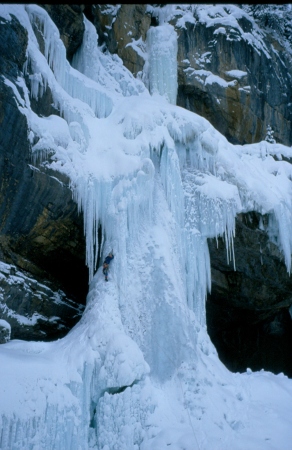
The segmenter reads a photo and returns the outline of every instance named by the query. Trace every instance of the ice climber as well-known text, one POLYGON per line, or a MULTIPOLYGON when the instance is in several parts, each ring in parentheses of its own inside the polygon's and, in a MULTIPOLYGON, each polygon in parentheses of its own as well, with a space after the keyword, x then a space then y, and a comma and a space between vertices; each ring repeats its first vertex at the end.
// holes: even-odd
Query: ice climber
POLYGON ((105 259, 103 265, 103 273, 105 277, 105 281, 108 281, 108 275, 109 265, 111 261, 114 257, 113 253, 111 251, 105 259))

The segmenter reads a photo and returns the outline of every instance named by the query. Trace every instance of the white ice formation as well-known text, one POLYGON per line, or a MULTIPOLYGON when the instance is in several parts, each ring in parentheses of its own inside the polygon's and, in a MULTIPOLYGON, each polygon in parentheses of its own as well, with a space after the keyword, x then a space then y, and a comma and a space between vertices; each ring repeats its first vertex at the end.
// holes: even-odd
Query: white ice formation
POLYGON ((232 374, 221 363, 206 331, 205 318, 205 296, 211 285, 207 238, 223 236, 226 242, 227 258, 235 266, 233 247, 236 213, 254 210, 269 216, 268 233, 282 250, 289 273, 291 268, 292 224, 291 165, 281 160, 281 154, 291 158, 291 148, 265 142, 242 146, 233 146, 202 117, 176 106, 176 38, 174 28, 167 23, 149 30, 147 40, 148 56, 143 79, 148 80, 150 92, 124 68, 119 58, 103 52, 97 47, 97 36, 93 25, 85 18, 84 43, 69 65, 56 27, 42 8, 34 5, 1 5, 0 15, 9 20, 13 13, 28 31, 29 40, 25 70, 31 81, 30 94, 22 76, 14 84, 6 79, 29 125, 33 164, 45 164, 70 177, 73 195, 83 215, 86 240, 86 260, 91 274, 86 308, 81 320, 64 339, 51 343, 12 341, 0 347, 0 430, 0 449, 45 450, 167 450, 289 449, 292 437, 290 422, 292 391, 291 380, 265 372, 232 374), (48 87, 62 116, 39 117, 31 110, 29 95, 39 99, 48 87), (114 249, 109 283, 104 283, 100 268, 96 267, 98 256, 98 226, 102 228, 101 258, 114 249), (44 56, 40 49, 33 30, 37 27, 44 36, 44 56))
POLYGON ((147 34, 147 49, 148 57, 143 71, 147 74, 145 78, 148 78, 149 86, 149 90, 152 95, 157 93, 165 97, 171 104, 176 104, 177 90, 177 35, 172 25, 166 23, 165 25, 154 27, 150 27, 147 34))

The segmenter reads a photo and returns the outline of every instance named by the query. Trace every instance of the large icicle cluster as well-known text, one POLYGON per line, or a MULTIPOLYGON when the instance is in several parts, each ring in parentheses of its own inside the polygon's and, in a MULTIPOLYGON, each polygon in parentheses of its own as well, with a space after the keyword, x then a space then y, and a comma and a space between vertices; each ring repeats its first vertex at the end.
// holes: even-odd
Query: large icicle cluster
MULTIPOLYGON (((123 67, 119 58, 101 52, 97 45, 97 36, 93 25, 84 17, 85 31, 83 44, 73 59, 73 68, 68 62, 57 29, 43 9, 34 5, 1 5, 0 14, 8 20, 13 13, 28 31, 28 60, 25 70, 30 80, 30 96, 40 99, 47 88, 51 90, 55 106, 62 116, 39 117, 31 110, 28 89, 23 76, 14 83, 4 80, 13 90, 19 108, 29 122, 33 164, 42 164, 66 174, 70 179, 73 195, 83 216, 86 241, 86 260, 90 270, 90 282, 86 309, 81 320, 65 338, 53 343, 30 343, 11 341, 0 349, 1 364, 0 449, 77 450, 160 450, 170 445, 177 449, 243 448, 262 449, 265 436, 254 438, 248 420, 247 392, 239 374, 230 374, 221 364, 205 331, 205 300, 207 289, 211 288, 209 256, 207 238, 225 236, 228 259, 234 264, 233 247, 236 213, 253 210, 269 215, 268 233, 283 251, 288 272, 291 266, 291 166, 281 156, 291 157, 292 149, 275 144, 262 143, 245 146, 233 146, 204 119, 175 105, 176 91, 176 37, 174 29, 168 23, 149 30, 147 41, 148 53, 144 79, 149 80, 150 92, 123 67), (115 256, 111 266, 109 283, 104 283, 98 260, 113 248, 115 256), (37 27, 43 36, 45 51, 42 55, 34 31, 37 27), (99 226, 102 231, 102 241, 98 241, 99 226)), ((245 375, 250 390, 262 400, 256 377, 245 375)), ((274 387, 279 399, 283 397, 277 384, 285 381, 272 378, 268 382, 263 376, 262 385, 274 387)), ((282 416, 281 421, 287 436, 290 427, 282 416)), ((267 428, 274 426, 274 416, 270 417, 267 428)))

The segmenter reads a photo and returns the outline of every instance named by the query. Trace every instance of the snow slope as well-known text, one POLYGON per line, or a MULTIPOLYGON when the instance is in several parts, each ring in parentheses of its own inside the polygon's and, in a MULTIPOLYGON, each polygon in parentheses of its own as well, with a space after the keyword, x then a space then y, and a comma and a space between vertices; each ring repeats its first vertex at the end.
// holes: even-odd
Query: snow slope
POLYGON ((287 450, 291 448, 292 382, 284 374, 275 375, 263 371, 232 374, 222 365, 206 331, 204 298, 210 286, 210 266, 207 238, 225 235, 227 258, 236 266, 232 253, 236 213, 253 210, 270 215, 268 231, 283 253, 289 273, 291 268, 291 184, 292 174, 291 165, 281 159, 281 155, 292 157, 292 148, 265 142, 243 146, 233 146, 204 119, 173 104, 176 91, 174 66, 166 68, 157 65, 157 54, 176 52, 173 36, 175 32, 168 23, 156 28, 159 35, 172 37, 153 46, 153 31, 149 33, 147 47, 150 56, 145 67, 152 94, 124 68, 118 57, 103 53, 96 45, 97 37, 93 25, 84 18, 86 29, 83 44, 70 67, 57 29, 43 9, 34 5, 0 5, 0 16, 9 20, 13 13, 28 31, 29 38, 27 67, 32 85, 30 94, 22 76, 15 83, 5 80, 12 88, 19 108, 26 116, 29 124, 33 164, 44 164, 70 176, 73 196, 83 213, 90 281, 86 308, 81 320, 65 338, 52 343, 13 341, 0 346, 0 449, 45 450, 161 450, 165 449, 186 450, 287 450), (47 85, 51 89, 55 105, 60 108, 62 116, 39 117, 30 109, 30 95, 40 98, 47 85), (110 268, 109 283, 105 283, 97 261, 97 230, 100 223, 103 231, 102 258, 113 248, 115 256, 110 268), (40 51, 33 29, 36 20, 42 26, 45 39, 45 57, 40 51), (159 81, 168 74, 171 78, 164 83, 159 81))

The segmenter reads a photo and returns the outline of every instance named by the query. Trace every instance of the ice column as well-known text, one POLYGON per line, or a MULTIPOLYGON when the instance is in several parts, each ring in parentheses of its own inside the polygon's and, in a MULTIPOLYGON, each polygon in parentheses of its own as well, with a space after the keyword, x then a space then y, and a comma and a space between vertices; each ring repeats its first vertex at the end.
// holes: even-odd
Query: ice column
POLYGON ((148 60, 145 68, 148 73, 149 90, 151 94, 158 93, 161 95, 165 96, 168 101, 173 104, 176 104, 177 90, 177 35, 173 27, 169 24, 165 24, 157 27, 152 27, 148 30, 147 37, 148 60))

